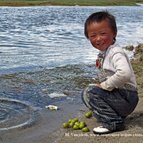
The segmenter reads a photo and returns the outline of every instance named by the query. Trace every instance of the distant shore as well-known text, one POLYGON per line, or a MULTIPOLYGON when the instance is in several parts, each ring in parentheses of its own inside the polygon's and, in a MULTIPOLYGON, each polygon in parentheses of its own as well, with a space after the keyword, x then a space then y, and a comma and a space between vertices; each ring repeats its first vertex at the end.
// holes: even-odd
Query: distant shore
POLYGON ((57 6, 55 5, 66 6, 134 6, 139 4, 137 3, 143 4, 143 1, 141 0, 115 0, 117 1, 113 0, 107 0, 109 1, 103 0, 87 0, 89 1, 81 0, 59 0, 61 1, 57 0, 0 0, 0 6, 48 6, 52 5, 57 6))

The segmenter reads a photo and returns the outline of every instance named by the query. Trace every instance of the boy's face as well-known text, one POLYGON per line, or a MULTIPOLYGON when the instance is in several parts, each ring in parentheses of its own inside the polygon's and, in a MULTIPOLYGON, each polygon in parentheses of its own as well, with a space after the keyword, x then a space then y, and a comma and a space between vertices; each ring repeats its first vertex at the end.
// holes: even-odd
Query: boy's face
POLYGON ((89 25, 88 25, 87 29, 88 35, 88 37, 90 41, 93 46, 94 47, 99 50, 102 51, 106 50, 109 46, 113 44, 113 40, 116 36, 116 35, 115 31, 114 33, 110 26, 108 22, 109 21, 103 20, 105 21, 98 22, 94 22, 89 25))

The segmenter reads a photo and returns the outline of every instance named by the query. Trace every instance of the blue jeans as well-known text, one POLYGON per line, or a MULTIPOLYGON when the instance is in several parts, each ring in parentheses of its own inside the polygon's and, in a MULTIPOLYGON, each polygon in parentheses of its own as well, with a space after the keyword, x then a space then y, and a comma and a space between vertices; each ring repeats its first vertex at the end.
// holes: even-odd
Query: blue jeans
POLYGON ((131 113, 132 113, 136 106, 138 102, 138 94, 136 90, 134 91, 129 90, 125 89, 115 89, 111 91, 104 90, 94 85, 90 85, 83 91, 82 95, 82 99, 86 106, 91 110, 92 110, 97 120, 101 122, 103 125, 105 127, 112 131, 119 130, 123 127, 124 123, 124 119, 131 113))

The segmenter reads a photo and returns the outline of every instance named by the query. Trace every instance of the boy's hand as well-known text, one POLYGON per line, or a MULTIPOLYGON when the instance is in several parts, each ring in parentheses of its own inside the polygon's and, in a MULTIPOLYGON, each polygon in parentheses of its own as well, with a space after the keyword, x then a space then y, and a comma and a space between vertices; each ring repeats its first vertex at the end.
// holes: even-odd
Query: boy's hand
POLYGON ((94 85, 100 88, 102 88, 100 84, 96 84, 94 85))

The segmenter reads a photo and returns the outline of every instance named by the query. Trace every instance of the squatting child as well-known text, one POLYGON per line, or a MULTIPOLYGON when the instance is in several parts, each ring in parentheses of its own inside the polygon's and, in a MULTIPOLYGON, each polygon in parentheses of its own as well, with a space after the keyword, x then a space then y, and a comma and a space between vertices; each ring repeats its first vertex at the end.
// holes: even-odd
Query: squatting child
POLYGON ((102 123, 102 126, 96 127, 93 130, 94 133, 100 134, 111 133, 111 132, 124 130, 125 126, 124 125, 124 121, 127 116, 133 112, 138 102, 138 96, 136 80, 131 64, 127 56, 124 52, 122 48, 118 47, 115 43, 116 41, 117 29, 115 17, 107 11, 102 11, 91 14, 85 21, 84 33, 87 38, 91 43, 93 47, 99 50, 98 57, 96 61, 96 67, 100 72, 98 73, 99 83, 95 84, 91 84, 83 91, 82 96, 83 101, 88 108, 93 111, 94 114, 98 121, 102 123))

